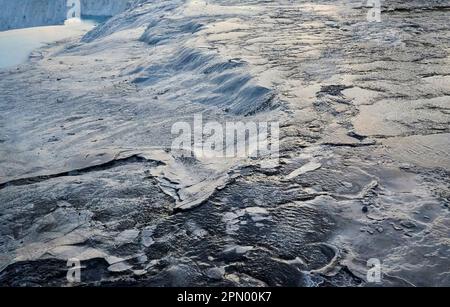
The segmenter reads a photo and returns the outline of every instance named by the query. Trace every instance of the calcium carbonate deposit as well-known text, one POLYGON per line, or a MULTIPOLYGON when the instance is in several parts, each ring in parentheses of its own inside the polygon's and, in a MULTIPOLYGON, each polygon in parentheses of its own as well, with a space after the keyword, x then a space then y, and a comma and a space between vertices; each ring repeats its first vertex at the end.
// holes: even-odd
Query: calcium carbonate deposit
MULTIPOLYGON (((113 16, 90 31, 35 49, 26 63, 0 70, 0 284, 14 286, 67 285, 68 259, 82 262, 81 286, 364 286, 380 283, 384 286, 450 286, 450 138, 450 7, 447 1, 382 1, 380 22, 370 22, 366 2, 349 0, 221 0, 111 1, 91 1, 86 15, 113 16), (174 125, 181 122, 191 123, 200 114, 204 122, 278 122, 280 129, 279 164, 263 167, 268 157, 210 158, 195 152, 190 156, 179 155, 171 149, 174 125), (368 279, 372 263, 381 265, 381 280, 368 279)), ((60 1, 31 1, 52 3, 44 13, 32 8, 33 20, 20 17, 29 7, 18 7, 23 1, 0 1, 0 29, 59 24, 65 19, 60 1)))

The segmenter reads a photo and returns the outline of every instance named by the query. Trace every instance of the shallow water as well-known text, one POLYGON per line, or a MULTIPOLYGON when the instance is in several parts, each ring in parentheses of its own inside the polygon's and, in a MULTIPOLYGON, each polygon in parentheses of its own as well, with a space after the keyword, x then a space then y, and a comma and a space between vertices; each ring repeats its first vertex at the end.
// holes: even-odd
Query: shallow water
POLYGON ((5 31, 0 32, 0 68, 7 68, 15 66, 25 62, 32 51, 46 44, 65 39, 82 34, 94 28, 98 21, 91 19, 82 19, 84 20, 68 22, 64 25, 38 27, 5 31))

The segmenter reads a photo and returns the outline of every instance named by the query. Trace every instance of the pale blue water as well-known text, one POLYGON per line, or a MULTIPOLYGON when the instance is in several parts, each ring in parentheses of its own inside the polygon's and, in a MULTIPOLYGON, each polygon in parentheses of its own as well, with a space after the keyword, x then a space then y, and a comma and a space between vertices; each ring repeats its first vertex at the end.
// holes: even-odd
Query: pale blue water
POLYGON ((10 68, 25 62, 32 51, 46 44, 71 37, 83 34, 92 29, 97 23, 97 21, 88 19, 90 20, 79 20, 76 22, 68 22, 64 25, 39 27, 13 30, 0 32, 0 68, 10 68))

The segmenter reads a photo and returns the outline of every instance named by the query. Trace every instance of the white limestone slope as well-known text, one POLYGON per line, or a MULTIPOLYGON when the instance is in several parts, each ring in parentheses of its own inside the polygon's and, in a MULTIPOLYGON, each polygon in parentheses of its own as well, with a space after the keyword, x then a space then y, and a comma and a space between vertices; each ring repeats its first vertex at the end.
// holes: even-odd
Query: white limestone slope
MULTIPOLYGON (((31 27, 37 26, 54 25, 63 24, 67 15, 67 0, 22 0, 18 1, 4 0, 0 0, 0 31, 12 29, 31 27)), ((81 14, 91 16, 112 16, 125 10, 131 1, 127 0, 81 0, 81 14)))
MULTIPOLYGON (((392 0, 382 24, 365 23, 365 8, 340 12, 341 5, 328 1, 299 0, 301 5, 281 5, 275 0, 183 0, 137 1, 140 5, 115 16, 83 36, 37 50, 27 64, 0 72, 0 204, 0 284, 46 283, 60 285, 67 281, 55 280, 55 258, 65 265, 68 258, 76 257, 84 262, 104 257, 110 272, 122 271, 128 282, 160 286, 212 285, 211 275, 222 285, 316 286, 365 284, 368 258, 382 261, 383 285, 449 285, 450 223, 448 175, 448 101, 449 52, 441 47, 449 40, 448 13, 434 5, 419 12, 411 3, 399 6, 392 0), (173 124, 183 122, 190 124, 201 113, 205 122, 280 121, 280 167, 260 170, 257 159, 240 160, 208 159, 194 151, 190 157, 179 156, 171 148, 173 124), (227 275, 219 272, 227 264, 227 275)), ((85 284, 112 284, 117 275, 104 275, 85 284)))
POLYGON ((81 10, 82 15, 97 16, 113 16, 125 10, 133 1, 127 0, 81 0, 81 10))

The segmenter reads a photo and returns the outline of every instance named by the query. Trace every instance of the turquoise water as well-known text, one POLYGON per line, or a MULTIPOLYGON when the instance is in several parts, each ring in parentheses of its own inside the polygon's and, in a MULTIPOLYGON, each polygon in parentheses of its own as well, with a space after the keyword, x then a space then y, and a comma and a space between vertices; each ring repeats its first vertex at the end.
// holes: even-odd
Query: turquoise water
POLYGON ((0 32, 0 68, 10 68, 25 62, 32 51, 46 44, 65 39, 85 33, 95 27, 98 22, 97 20, 87 19, 81 20, 72 20, 64 25, 38 27, 5 31, 0 32))

